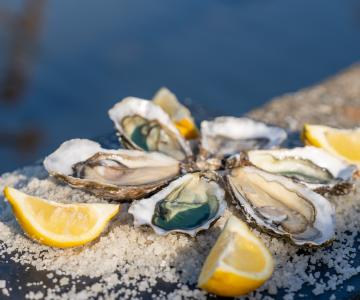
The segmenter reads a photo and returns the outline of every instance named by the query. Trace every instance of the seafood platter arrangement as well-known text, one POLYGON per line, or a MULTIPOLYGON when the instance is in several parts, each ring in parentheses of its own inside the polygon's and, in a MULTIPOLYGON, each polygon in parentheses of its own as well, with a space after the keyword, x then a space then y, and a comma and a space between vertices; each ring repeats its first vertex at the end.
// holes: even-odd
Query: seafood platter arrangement
POLYGON ((191 297, 260 297, 255 290, 264 288, 279 269, 285 268, 273 253, 271 247, 291 247, 291 251, 310 256, 313 250, 319 255, 331 251, 332 243, 336 243, 338 218, 334 200, 354 193, 360 164, 360 128, 343 129, 314 124, 304 124, 301 134, 303 146, 289 149, 283 147, 288 137, 285 129, 245 117, 224 116, 201 122, 199 129, 191 113, 169 90, 161 88, 151 101, 128 96, 108 110, 122 146, 117 149, 108 149, 89 139, 74 139, 67 141, 44 159, 43 166, 52 185, 66 187, 69 194, 82 190, 96 200, 88 203, 44 199, 6 183, 4 190, 5 200, 29 243, 41 245, 43 251, 69 248, 83 251, 96 245, 103 235, 111 236, 113 230, 122 231, 121 222, 114 225, 116 219, 125 218, 128 226, 134 227, 146 240, 172 236, 177 242, 184 238, 196 244, 211 233, 212 239, 201 259, 201 265, 193 264, 198 294, 187 295, 191 297))

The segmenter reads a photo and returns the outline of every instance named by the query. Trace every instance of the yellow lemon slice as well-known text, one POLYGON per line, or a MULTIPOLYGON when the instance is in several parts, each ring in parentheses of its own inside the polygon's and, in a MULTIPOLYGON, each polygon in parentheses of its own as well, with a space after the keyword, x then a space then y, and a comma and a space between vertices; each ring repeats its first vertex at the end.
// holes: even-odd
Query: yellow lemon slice
POLYGON ((156 94, 152 100, 155 104, 159 106, 168 114, 175 125, 183 137, 188 140, 198 138, 199 136, 199 132, 188 108, 181 104, 173 93, 166 88, 161 88, 156 94))
POLYGON ((249 229, 246 224, 235 217, 231 217, 227 222, 221 234, 206 259, 198 280, 198 286, 207 291, 220 296, 233 297, 244 295, 254 290, 260 286, 272 275, 274 267, 274 262, 271 254, 265 246, 249 229))
POLYGON ((315 146, 320 147, 336 156, 337 156, 347 161, 360 167, 360 128, 354 129, 338 129, 330 127, 319 125, 313 125, 305 124, 303 129, 302 136, 305 144, 309 144, 315 146))
POLYGON ((62 204, 27 195, 11 187, 5 187, 4 194, 8 200, 19 223, 27 235, 33 239, 45 245, 64 248, 68 247, 79 246, 91 241, 98 237, 105 228, 111 218, 115 216, 119 210, 119 205, 109 204, 62 204))

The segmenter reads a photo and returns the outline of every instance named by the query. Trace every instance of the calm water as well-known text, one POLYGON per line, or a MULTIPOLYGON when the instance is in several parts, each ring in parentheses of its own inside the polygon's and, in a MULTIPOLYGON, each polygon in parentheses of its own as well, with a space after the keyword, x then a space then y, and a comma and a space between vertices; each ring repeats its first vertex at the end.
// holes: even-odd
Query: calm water
POLYGON ((217 1, 203 0, 109 1, 69 0, 55 1, 35 0, 31 1, 1 0, 0 5, 0 173, 31 162, 55 149, 62 141, 76 137, 91 138, 111 131, 112 125, 107 116, 107 111, 118 99, 130 95, 148 98, 161 86, 166 86, 176 92, 180 99, 191 98, 194 103, 205 106, 219 114, 239 115, 266 102, 269 98, 313 84, 360 60, 360 0, 354 0, 229 0, 217 1))

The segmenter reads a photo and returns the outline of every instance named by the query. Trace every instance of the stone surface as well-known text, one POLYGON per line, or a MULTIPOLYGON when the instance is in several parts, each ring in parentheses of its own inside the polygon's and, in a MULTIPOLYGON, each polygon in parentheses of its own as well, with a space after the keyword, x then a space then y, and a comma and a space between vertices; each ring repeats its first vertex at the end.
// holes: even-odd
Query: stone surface
POLYGON ((252 111, 248 114, 251 117, 262 121, 279 125, 294 130, 299 130, 304 123, 320 124, 341 127, 351 127, 358 126, 360 122, 360 64, 356 64, 341 73, 314 86, 307 88, 272 99, 268 104, 252 111))

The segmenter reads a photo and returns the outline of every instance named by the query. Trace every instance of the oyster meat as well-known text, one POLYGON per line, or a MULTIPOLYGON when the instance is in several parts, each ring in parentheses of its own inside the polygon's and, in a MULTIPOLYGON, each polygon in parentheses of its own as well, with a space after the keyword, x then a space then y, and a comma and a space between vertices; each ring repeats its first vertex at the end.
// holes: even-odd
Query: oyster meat
POLYGON ((251 166, 233 168, 227 176, 227 182, 230 190, 234 198, 240 205, 240 207, 248 222, 254 223, 262 229, 280 236, 289 238, 295 245, 306 245, 319 246, 332 240, 335 232, 335 211, 333 205, 325 198, 319 194, 314 192, 303 185, 294 182, 288 178, 266 172, 251 166))
POLYGON ((134 226, 147 225, 152 227, 157 234, 163 235, 172 232, 182 232, 194 236, 201 230, 208 229, 212 222, 221 216, 224 212, 226 207, 226 203, 224 199, 224 191, 217 182, 217 174, 210 172, 198 172, 185 175, 175 180, 168 186, 151 197, 133 202, 128 212, 134 216, 134 226))
POLYGON ((206 157, 212 155, 218 157, 225 157, 239 153, 239 152, 254 149, 270 149, 278 146, 286 139, 287 135, 284 129, 259 122, 247 118, 223 117, 219 117, 211 121, 203 121, 201 124, 201 154, 206 157))
POLYGON ((150 101, 133 97, 129 97, 116 104, 113 108, 109 110, 109 115, 119 133, 122 143, 127 148, 148 151, 158 151, 180 160, 183 160, 193 155, 190 147, 186 140, 182 137, 180 133, 171 120, 168 114, 164 112, 161 108, 150 101))
POLYGON ((52 175, 64 181, 74 187, 84 189, 102 197, 117 200, 130 200, 143 197, 163 186, 179 175, 180 171, 179 162, 176 160, 163 154, 155 152, 149 153, 141 151, 131 150, 113 150, 103 149, 98 143, 84 139, 75 139, 63 143, 58 149, 44 160, 44 165, 47 171, 52 175))
POLYGON ((259 150, 255 150, 247 152, 247 158, 250 163, 263 170, 292 178, 304 184, 313 189, 317 189, 330 192, 339 193, 343 190, 348 191, 351 185, 350 182, 357 167, 349 164, 319 148, 308 146, 291 149, 259 150))

